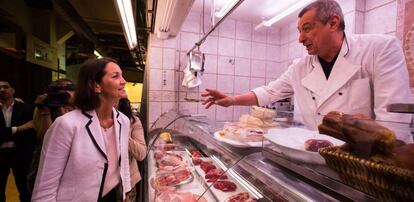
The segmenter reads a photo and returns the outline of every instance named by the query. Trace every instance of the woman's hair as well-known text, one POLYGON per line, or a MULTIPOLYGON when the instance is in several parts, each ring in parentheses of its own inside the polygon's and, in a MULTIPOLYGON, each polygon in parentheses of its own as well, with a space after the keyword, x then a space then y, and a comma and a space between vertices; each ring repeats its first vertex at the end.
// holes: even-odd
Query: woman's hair
POLYGON ((318 20, 324 24, 328 23, 331 17, 336 16, 338 16, 340 19, 339 29, 340 31, 344 31, 345 29, 345 25, 344 18, 342 10, 340 6, 337 1, 331 0, 318 0, 308 5, 300 11, 298 17, 301 17, 308 11, 315 8, 316 10, 316 16, 317 20, 318 20))
POLYGON ((95 92, 94 87, 94 83, 99 84, 102 80, 102 79, 105 74, 105 68, 108 63, 112 62, 116 64, 116 61, 110 58, 102 58, 100 59, 92 59, 88 60, 81 65, 80 70, 78 76, 78 84, 75 93, 75 99, 74 103, 76 107, 77 107, 81 110, 86 111, 98 108, 100 105, 100 101, 98 93, 95 92))
POLYGON ((118 110, 127 116, 131 121, 133 124, 136 121, 134 116, 133 115, 133 114, 129 99, 127 98, 121 98, 119 101, 118 106, 118 110))
POLYGON ((75 84, 69 79, 63 78, 59 78, 61 79, 58 79, 50 83, 50 86, 56 87, 60 87, 64 86, 69 83, 70 84, 75 84))

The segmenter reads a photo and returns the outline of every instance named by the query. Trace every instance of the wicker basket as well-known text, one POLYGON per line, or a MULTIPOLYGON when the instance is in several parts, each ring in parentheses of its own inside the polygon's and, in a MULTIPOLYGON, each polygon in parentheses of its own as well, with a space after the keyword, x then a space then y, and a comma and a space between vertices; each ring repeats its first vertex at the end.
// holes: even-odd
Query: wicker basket
POLYGON ((375 162, 359 158, 354 156, 349 153, 339 150, 338 147, 327 147, 319 150, 319 152, 324 158, 328 166, 339 174, 340 178, 344 183, 375 197, 383 201, 414 201, 414 171, 383 164, 375 163, 375 162))

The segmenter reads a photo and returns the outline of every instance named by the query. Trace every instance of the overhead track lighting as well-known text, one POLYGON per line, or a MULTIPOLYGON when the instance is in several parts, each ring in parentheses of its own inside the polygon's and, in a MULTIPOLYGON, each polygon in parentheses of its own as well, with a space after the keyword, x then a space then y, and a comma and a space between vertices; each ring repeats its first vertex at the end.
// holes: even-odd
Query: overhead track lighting
POLYGON ((179 1, 175 0, 166 0, 166 6, 164 14, 163 12, 161 23, 159 29, 161 35, 164 34, 167 36, 159 36, 159 38, 168 38, 169 33, 173 14, 176 8, 177 2, 179 1))
POLYGON ((131 0, 114 0, 116 6, 115 6, 119 17, 122 23, 122 27, 127 40, 127 43, 130 50, 134 49, 137 45, 137 40, 136 31, 133 13, 132 7, 131 0))
POLYGON ((313 1, 314 0, 301 0, 288 8, 282 12, 278 14, 272 18, 268 20, 264 21, 255 27, 255 30, 257 30, 263 27, 264 26, 269 27, 273 25, 275 23, 299 9, 303 7, 313 1))
POLYGON ((240 0, 227 0, 226 4, 224 4, 224 6, 217 12, 215 13, 216 17, 221 18, 227 14, 240 0))

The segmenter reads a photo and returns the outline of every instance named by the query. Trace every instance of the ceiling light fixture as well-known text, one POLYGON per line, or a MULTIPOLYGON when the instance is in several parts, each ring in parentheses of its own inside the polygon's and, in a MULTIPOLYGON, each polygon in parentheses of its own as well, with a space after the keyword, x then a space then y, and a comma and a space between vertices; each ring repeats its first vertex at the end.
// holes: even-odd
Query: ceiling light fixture
POLYGON ((227 3, 225 4, 224 5, 218 12, 215 13, 216 17, 221 18, 227 14, 240 0, 227 0, 227 3))
POLYGON ((255 30, 257 30, 264 26, 269 27, 273 25, 275 23, 299 9, 303 7, 313 1, 314 0, 301 0, 288 8, 282 12, 278 14, 272 18, 264 21, 255 27, 255 30))
POLYGON ((137 45, 137 39, 135 25, 132 7, 131 0, 114 0, 116 6, 115 6, 119 17, 122 23, 122 27, 127 40, 128 46, 130 50, 134 49, 137 45))
POLYGON ((96 50, 94 50, 94 55, 99 59, 104 57, 96 50))
POLYGON ((176 0, 166 0, 166 4, 165 11, 162 16, 160 27, 159 26, 158 38, 163 39, 167 39, 171 30, 170 30, 172 19, 172 17, 178 3, 178 1, 176 0))

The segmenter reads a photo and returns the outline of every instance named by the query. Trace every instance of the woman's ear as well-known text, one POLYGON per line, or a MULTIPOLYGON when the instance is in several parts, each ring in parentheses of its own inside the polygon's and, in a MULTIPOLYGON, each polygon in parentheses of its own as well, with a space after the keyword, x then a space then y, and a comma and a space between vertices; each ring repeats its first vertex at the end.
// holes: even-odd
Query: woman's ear
POLYGON ((101 91, 101 86, 97 83, 94 81, 90 81, 90 86, 94 91, 94 93, 99 94, 103 91, 101 91))

